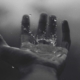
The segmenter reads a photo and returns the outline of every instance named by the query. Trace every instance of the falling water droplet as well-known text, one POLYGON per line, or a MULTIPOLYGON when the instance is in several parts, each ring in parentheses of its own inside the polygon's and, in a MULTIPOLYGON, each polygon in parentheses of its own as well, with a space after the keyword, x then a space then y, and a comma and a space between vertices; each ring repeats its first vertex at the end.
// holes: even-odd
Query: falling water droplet
POLYGON ((30 18, 32 15, 33 14, 29 14, 30 18))

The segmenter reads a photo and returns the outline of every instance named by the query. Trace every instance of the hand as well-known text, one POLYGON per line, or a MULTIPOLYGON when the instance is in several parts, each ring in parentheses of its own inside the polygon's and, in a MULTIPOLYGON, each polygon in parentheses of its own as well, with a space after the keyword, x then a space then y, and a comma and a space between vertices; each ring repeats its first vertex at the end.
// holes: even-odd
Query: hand
POLYGON ((26 68, 30 68, 29 70, 31 69, 33 64, 39 64, 51 67, 55 69, 59 74, 56 75, 60 75, 63 70, 62 70, 65 63, 68 51, 70 48, 71 41, 70 38, 70 32, 69 28, 68 23, 65 19, 62 23, 62 36, 63 34, 62 41, 62 46, 60 47, 56 47, 56 38, 57 40, 56 36, 54 36, 56 32, 56 17, 54 16, 53 15, 49 17, 49 23, 48 28, 46 28, 47 24, 47 14, 42 13, 40 17, 39 23, 36 35, 34 36, 30 30, 30 24, 29 17, 28 15, 24 15, 23 19, 22 20, 22 29, 21 40, 22 46, 21 44, 21 49, 8 46, 4 39, 3 39, 1 35, 0 38, 0 47, 1 59, 6 62, 10 64, 21 71, 26 72, 27 74, 27 72, 26 68), (31 66, 31 67, 27 67, 30 66, 31 66))
POLYGON ((45 58, 52 61, 58 68, 58 72, 59 70, 62 71, 61 67, 62 69, 63 67, 61 66, 64 66, 66 60, 67 54, 70 48, 71 42, 70 37, 70 33, 69 26, 67 20, 64 20, 62 23, 62 37, 63 35, 62 40, 61 47, 57 47, 56 45, 57 43, 56 39, 57 40, 56 30, 57 28, 56 29, 57 25, 57 21, 56 16, 53 15, 49 16, 49 20, 47 23, 47 16, 48 18, 47 14, 43 13, 40 15, 40 18, 38 28, 36 34, 37 35, 32 34, 32 32, 30 30, 30 19, 28 15, 24 15, 22 19, 22 29, 21 40, 22 46, 21 44, 21 49, 27 50, 27 49, 33 52, 43 58, 45 58))

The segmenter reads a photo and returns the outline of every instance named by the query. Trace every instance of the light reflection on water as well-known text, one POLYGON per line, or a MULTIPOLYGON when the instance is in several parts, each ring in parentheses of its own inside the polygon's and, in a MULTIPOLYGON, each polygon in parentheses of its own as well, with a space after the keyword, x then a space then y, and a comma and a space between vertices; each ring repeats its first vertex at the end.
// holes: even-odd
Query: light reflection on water
POLYGON ((56 46, 57 37, 54 36, 56 35, 52 35, 52 38, 50 39, 46 39, 43 37, 39 39, 37 39, 35 40, 39 43, 43 43, 43 45, 45 41, 46 44, 53 44, 51 45, 56 46))

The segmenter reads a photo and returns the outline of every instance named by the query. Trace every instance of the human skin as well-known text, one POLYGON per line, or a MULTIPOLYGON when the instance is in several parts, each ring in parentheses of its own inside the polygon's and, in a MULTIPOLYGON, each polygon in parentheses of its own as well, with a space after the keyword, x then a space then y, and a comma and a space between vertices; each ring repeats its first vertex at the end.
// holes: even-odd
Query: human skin
MULTIPOLYGON (((70 40, 70 35, 69 26, 66 24, 68 24, 67 21, 63 21, 62 26, 62 31, 63 35, 62 42, 62 46, 60 47, 56 47, 56 46, 54 47, 58 50, 57 51, 56 53, 58 54, 53 58, 52 56, 51 59, 46 59, 42 57, 41 57, 38 55, 33 51, 31 51, 31 48, 28 46, 28 48, 24 47, 25 43, 24 45, 21 45, 21 48, 10 47, 2 37, 1 35, 0 37, 0 47, 1 59, 6 62, 12 65, 17 69, 20 71, 21 75, 20 79, 23 80, 40 80, 38 79, 43 80, 58 80, 58 78, 59 76, 57 75, 62 73, 62 71, 59 72, 60 68, 61 70, 62 65, 64 65, 67 55, 68 51, 69 50, 71 41, 70 40), (59 57, 58 55, 59 53, 60 55, 59 57), (25 48, 26 50, 23 49, 25 48), (30 49, 28 49, 29 47, 30 49)), ((53 20, 50 24, 49 22, 49 27, 47 32, 45 29, 46 27, 47 22, 46 24, 47 15, 44 13, 42 13, 40 17, 40 19, 38 29, 35 37, 32 37, 34 36, 30 34, 32 34, 29 29, 30 29, 29 26, 29 24, 27 24, 25 33, 28 38, 29 36, 29 38, 26 42, 30 42, 30 45, 31 43, 34 47, 32 48, 33 50, 36 45, 41 44, 45 45, 50 44, 50 43, 43 40, 41 41, 40 39, 37 43, 36 39, 38 38, 41 39, 41 37, 42 37, 44 33, 43 34, 44 30, 46 33, 46 35, 44 37, 47 39, 52 39, 51 35, 54 35, 55 31, 55 26, 51 27, 53 26, 50 26, 53 22, 54 24, 53 20), (51 31, 49 30, 54 29, 51 31), (47 35, 48 32, 49 35, 47 35), (52 27, 51 29, 49 28, 52 27), (53 33, 51 32, 54 31, 53 33), (32 39, 31 41, 29 40, 32 39), (40 32, 39 30, 40 28, 40 32)), ((22 44, 26 41, 21 40, 23 41, 21 42, 22 44)), ((25 27, 25 25, 23 24, 21 25, 25 27)), ((27 45, 29 44, 27 43, 25 44, 27 45)), ((24 35, 24 33, 21 34, 24 35)), ((28 16, 27 18, 29 18, 28 16)), ((28 20, 27 22, 29 22, 28 20)), ((45 46, 44 48, 46 48, 45 46)), ((22 36, 21 37, 22 39, 22 36)), ((54 50, 55 52, 55 49, 54 50)))

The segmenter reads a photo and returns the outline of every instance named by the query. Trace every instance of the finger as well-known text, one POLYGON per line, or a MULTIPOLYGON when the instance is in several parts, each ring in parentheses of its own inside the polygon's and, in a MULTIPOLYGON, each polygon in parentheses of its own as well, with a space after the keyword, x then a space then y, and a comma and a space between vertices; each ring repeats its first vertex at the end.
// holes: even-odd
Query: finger
POLYGON ((3 38, 1 34, 0 36, 0 47, 5 46, 9 46, 3 38))
POLYGON ((53 45, 56 45, 56 41, 57 37, 56 39, 57 35, 56 37, 56 31, 57 21, 56 16, 52 15, 49 17, 49 23, 47 31, 47 39, 50 39, 52 41, 53 45))
POLYGON ((37 39, 41 39, 45 38, 46 31, 47 23, 47 14, 43 13, 40 15, 39 25, 38 26, 36 37, 37 39))
POLYGON ((56 16, 52 15, 49 17, 49 24, 47 32, 48 31, 47 37, 49 38, 53 37, 51 36, 54 35, 56 32, 56 28, 57 22, 56 24, 57 19, 56 21, 56 16))
POLYGON ((29 33, 30 29, 30 20, 29 15, 23 15, 22 22, 22 32, 25 33, 29 33))
POLYGON ((60 75, 64 69, 65 65, 68 52, 68 51, 70 47, 71 42, 70 37, 70 31, 68 23, 65 19, 62 23, 62 47, 64 47, 61 51, 62 56, 61 54, 60 58, 57 59, 59 59, 59 63, 58 67, 59 67, 58 71, 58 75, 60 75), (63 53, 63 51, 64 51, 64 52, 63 53))
POLYGON ((43 13, 40 15, 39 26, 38 24, 37 34, 38 36, 42 35, 46 32, 47 20, 47 14, 43 13))
POLYGON ((27 42, 34 43, 36 42, 35 39, 34 35, 31 33, 30 28, 30 19, 29 15, 23 15, 22 22, 22 26, 21 31, 22 29, 21 40, 21 48, 24 46, 25 46, 26 43, 27 45, 27 42), (25 44, 24 44, 24 43, 25 43, 25 44))
POLYGON ((22 19, 21 28, 21 48, 23 45, 23 43, 28 41, 28 38, 29 34, 28 36, 30 28, 30 23, 29 16, 27 15, 23 15, 22 19))
POLYGON ((66 21, 65 19, 62 23, 62 47, 64 47, 68 50, 69 50, 71 42, 70 35, 70 31, 68 23, 67 19, 66 21))

